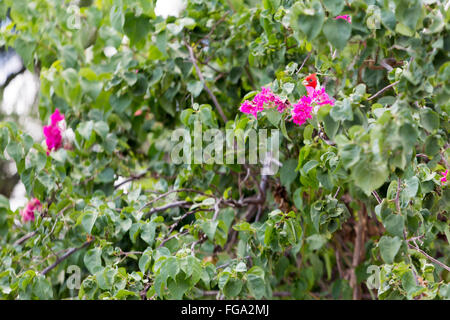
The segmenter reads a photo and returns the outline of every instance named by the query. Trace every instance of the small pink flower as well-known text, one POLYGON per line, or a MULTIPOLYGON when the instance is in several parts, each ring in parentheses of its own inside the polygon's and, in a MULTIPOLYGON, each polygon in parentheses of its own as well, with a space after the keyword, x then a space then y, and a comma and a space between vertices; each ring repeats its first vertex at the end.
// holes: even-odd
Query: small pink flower
POLYGON ((50 125, 43 127, 43 132, 46 139, 47 149, 48 147, 47 156, 50 151, 59 149, 62 145, 61 140, 62 142, 62 132, 63 128, 61 127, 60 122, 64 120, 64 115, 61 114, 57 108, 56 108, 54 113, 50 117, 50 125))
POLYGON ((293 108, 291 111, 292 117, 292 121, 298 125, 300 126, 304 124, 305 123, 307 119, 311 119, 312 117, 312 113, 313 109, 312 104, 311 106, 312 101, 311 97, 305 96, 304 96, 300 98, 300 100, 295 104, 293 104, 293 108))
POLYGON ((257 119, 257 113, 264 110, 264 106, 269 108, 276 107, 280 113, 284 111, 287 107, 286 103, 279 97, 272 92, 270 88, 262 87, 261 92, 257 93, 251 102, 247 100, 242 103, 240 107, 240 111, 244 113, 251 114, 257 119))
POLYGON ((322 89, 316 90, 312 93, 312 98, 315 103, 320 106, 328 104, 330 104, 332 107, 334 104, 333 100, 328 96, 329 95, 325 92, 325 88, 320 88, 322 89))
POLYGON ((440 181, 441 181, 442 185, 443 184, 447 182, 448 169, 443 173, 440 174, 443 176, 440 181))
POLYGON ((351 16, 349 15, 338 15, 340 16, 336 16, 335 19, 343 19, 347 21, 349 23, 351 23, 351 16))
POLYGON ((247 101, 244 101, 240 107, 240 111, 247 114, 252 114, 256 119, 257 117, 257 112, 261 111, 265 108, 263 106, 259 107, 246 100, 247 101))
POLYGON ((51 124, 53 125, 57 125, 60 120, 61 122, 64 118, 64 115, 61 114, 58 108, 56 108, 54 113, 50 116, 51 124))
POLYGON ((34 221, 35 219, 34 211, 36 210, 40 211, 42 207, 40 201, 36 198, 32 198, 34 199, 30 200, 24 209, 20 211, 21 216, 24 223, 30 221, 34 221))

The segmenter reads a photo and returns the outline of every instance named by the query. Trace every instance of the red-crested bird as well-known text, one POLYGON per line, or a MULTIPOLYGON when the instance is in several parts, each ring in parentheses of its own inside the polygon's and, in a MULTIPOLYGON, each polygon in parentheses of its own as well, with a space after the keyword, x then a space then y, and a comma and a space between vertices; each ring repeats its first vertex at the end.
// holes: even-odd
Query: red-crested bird
POLYGON ((315 73, 312 74, 308 75, 302 82, 306 89, 308 94, 308 96, 312 96, 315 90, 320 90, 321 88, 319 81, 315 73))
POLYGON ((302 84, 306 87, 309 87, 315 89, 316 89, 318 82, 316 75, 316 73, 314 73, 309 75, 303 80, 302 84))

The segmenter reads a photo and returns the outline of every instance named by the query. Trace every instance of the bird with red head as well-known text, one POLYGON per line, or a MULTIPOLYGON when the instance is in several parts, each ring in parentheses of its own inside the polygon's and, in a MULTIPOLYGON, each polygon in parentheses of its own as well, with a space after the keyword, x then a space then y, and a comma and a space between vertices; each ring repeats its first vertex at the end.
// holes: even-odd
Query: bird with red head
POLYGON ((309 75, 303 80, 302 84, 306 87, 309 87, 315 89, 316 89, 318 81, 317 80, 316 73, 314 73, 309 75))

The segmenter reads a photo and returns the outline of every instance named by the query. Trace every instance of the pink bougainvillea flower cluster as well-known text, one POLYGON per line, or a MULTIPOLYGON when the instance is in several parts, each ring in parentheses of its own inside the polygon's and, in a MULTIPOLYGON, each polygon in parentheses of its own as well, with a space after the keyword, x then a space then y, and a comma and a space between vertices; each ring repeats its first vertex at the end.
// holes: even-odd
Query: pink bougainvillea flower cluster
POLYGON ((336 16, 335 19, 343 19, 347 21, 349 23, 351 23, 351 16, 349 15, 338 15, 340 16, 336 16))
POLYGON ((448 169, 444 172, 440 174, 443 176, 440 181, 441 181, 442 185, 443 184, 447 182, 448 169))
POLYGON ((33 198, 33 199, 29 201, 25 208, 21 211, 20 210, 20 214, 22 217, 23 222, 34 221, 35 219, 34 211, 36 210, 40 211, 42 207, 40 202, 37 198, 33 198))
POLYGON ((316 86, 306 85, 308 95, 301 97, 299 101, 295 105, 294 103, 291 111, 292 117, 293 122, 301 126, 301 125, 305 123, 307 119, 311 119, 313 114, 322 106, 328 104, 332 106, 334 105, 334 102, 325 91, 325 88, 316 88, 316 86))
POLYGON ((270 88, 262 87, 260 93, 256 94, 252 101, 245 100, 240 107, 240 111, 247 114, 252 114, 257 119, 257 113, 264 110, 264 107, 271 108, 276 107, 280 113, 284 111, 287 107, 286 103, 279 97, 272 92, 270 88))
POLYGON ((321 89, 314 90, 311 95, 312 101, 314 103, 320 106, 328 104, 332 106, 334 105, 334 102, 328 95, 325 91, 325 88, 319 88, 321 89))
POLYGON ((50 151, 59 149, 62 144, 62 131, 64 130, 64 126, 62 122, 60 122, 64 120, 64 116, 60 113, 59 109, 56 108, 54 113, 50 116, 50 125, 44 126, 43 131, 44 135, 46 139, 47 149, 48 147, 47 156, 50 151))
POLYGON ((308 119, 312 119, 314 113, 322 106, 328 104, 332 106, 334 105, 334 100, 326 93, 325 88, 320 88, 316 75, 317 74, 312 74, 304 79, 303 84, 307 90, 307 95, 300 98, 297 103, 292 104, 291 109, 289 101, 283 101, 277 96, 273 94, 270 88, 262 88, 261 92, 257 94, 251 102, 247 100, 243 102, 239 110, 244 113, 251 114, 257 119, 257 113, 264 110, 264 106, 272 107, 276 107, 280 113, 289 108, 292 121, 299 126, 303 125, 308 119))
POLYGON ((296 124, 300 126, 305 123, 307 119, 311 119, 312 117, 313 106, 311 105, 312 101, 312 98, 308 96, 302 96, 296 104, 293 104, 291 112, 292 116, 292 121, 296 124))

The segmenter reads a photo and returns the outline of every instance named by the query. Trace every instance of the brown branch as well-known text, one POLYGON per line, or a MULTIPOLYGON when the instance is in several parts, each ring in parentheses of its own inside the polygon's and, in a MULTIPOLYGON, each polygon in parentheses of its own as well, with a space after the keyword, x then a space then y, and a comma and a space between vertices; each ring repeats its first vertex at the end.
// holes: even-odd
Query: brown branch
POLYGON ((364 245, 365 239, 365 234, 364 229, 365 223, 366 209, 364 204, 362 204, 362 210, 358 210, 358 222, 355 228, 356 235, 352 263, 352 271, 351 275, 350 284, 353 289, 353 300, 361 300, 361 289, 357 282, 356 269, 364 255, 365 248, 364 245))
POLYGON ((367 99, 369 101, 373 99, 385 91, 394 86, 398 84, 400 82, 399 80, 385 87, 367 99))
POLYGON ((176 238, 180 236, 184 235, 188 233, 188 231, 185 231, 181 233, 177 233, 164 239, 165 240, 162 240, 159 246, 160 247, 162 247, 165 243, 174 238, 176 238))
POLYGON ((199 40, 195 43, 195 46, 200 42, 203 40, 208 39, 213 33, 219 24, 221 24, 226 18, 229 14, 229 12, 226 12, 211 28, 209 33, 205 36, 199 40))
POLYGON ((340 190, 340 186, 338 186, 338 187, 335 194, 334 193, 334 197, 335 199, 338 195, 340 190))
POLYGON ((426 160, 425 161, 429 162, 428 161, 430 160, 428 156, 424 154, 420 153, 415 155, 417 156, 416 157, 422 158, 426 160))
POLYGON ((376 199, 379 205, 380 204, 381 204, 382 201, 380 197, 376 191, 374 191, 376 190, 372 191, 372 194, 376 199))
POLYGON ((31 232, 25 235, 19 239, 15 242, 14 241, 14 245, 20 245, 35 235, 36 235, 36 233, 38 232, 35 231, 31 232))
POLYGON ((401 210, 400 206, 399 197, 401 189, 400 187, 401 183, 401 179, 399 178, 398 177, 397 184, 398 184, 397 189, 395 200, 396 210, 397 208, 397 213, 401 214, 401 210))
POLYGON ((220 209, 219 207, 221 202, 222 202, 223 198, 221 198, 217 200, 214 206, 214 211, 215 211, 214 215, 212 219, 214 222, 217 219, 220 209))
POLYGON ((412 245, 408 243, 408 246, 413 249, 417 251, 423 255, 428 259, 446 270, 450 272, 450 267, 449 267, 438 260, 432 257, 418 247, 416 243, 415 242, 415 246, 412 245))
POLYGON ((198 76, 200 80, 203 84, 205 89, 213 102, 219 113, 223 121, 226 123, 228 120, 224 113, 222 108, 219 103, 216 97, 207 85, 203 75, 197 62, 197 58, 196 58, 192 47, 185 40, 185 44, 189 52, 190 59, 194 66, 198 76))
POLYGON ((92 238, 91 240, 85 242, 82 246, 74 248, 72 248, 59 258, 53 264, 46 268, 41 272, 42 275, 46 275, 47 273, 53 269, 59 264, 66 259, 71 255, 76 252, 90 245, 95 239, 96 238, 92 238))
POLYGON ((296 73, 297 74, 299 73, 307 61, 310 57, 312 53, 312 51, 310 51, 307 56, 304 60, 299 68, 296 73))
POLYGON ((145 172, 138 175, 133 175, 128 178, 125 180, 114 186, 114 189, 118 189, 121 186, 132 181, 141 179, 142 178, 146 176, 147 172, 145 172))
POLYGON ((181 188, 183 189, 179 189, 171 190, 165 193, 160 195, 154 199, 153 199, 144 205, 139 211, 139 212, 143 210, 145 208, 149 206, 153 203, 173 193, 184 192, 190 192, 197 193, 202 195, 217 198, 213 195, 207 194, 201 191, 189 188, 181 188))
POLYGON ((153 214, 154 213, 164 211, 171 208, 178 207, 184 207, 189 206, 193 203, 192 202, 186 201, 175 201, 177 202, 173 202, 160 207, 153 208, 148 212, 146 213, 146 217, 153 214))

